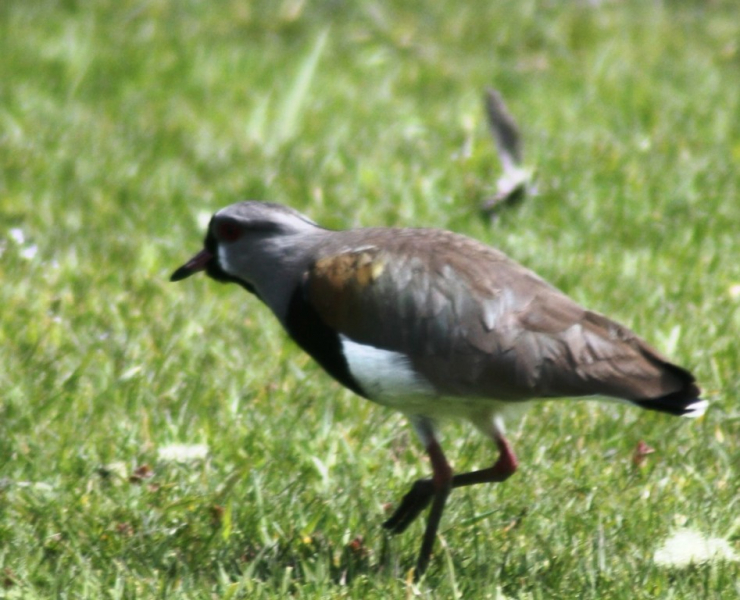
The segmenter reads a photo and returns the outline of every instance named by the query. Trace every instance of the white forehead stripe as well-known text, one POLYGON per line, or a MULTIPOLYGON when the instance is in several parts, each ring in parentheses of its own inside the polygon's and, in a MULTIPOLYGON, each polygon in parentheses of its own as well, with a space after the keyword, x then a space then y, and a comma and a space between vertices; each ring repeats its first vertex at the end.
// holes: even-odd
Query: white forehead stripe
POLYGON ((217 248, 218 257, 218 261, 219 265, 223 271, 232 276, 236 277, 237 273, 233 270, 228 260, 228 254, 223 244, 219 244, 217 248))

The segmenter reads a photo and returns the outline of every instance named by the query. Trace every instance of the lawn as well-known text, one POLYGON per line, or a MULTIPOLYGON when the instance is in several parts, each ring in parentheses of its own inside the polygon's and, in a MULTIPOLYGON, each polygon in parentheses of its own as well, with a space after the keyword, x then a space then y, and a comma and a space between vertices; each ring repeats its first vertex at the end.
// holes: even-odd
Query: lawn
MULTIPOLYGON (((153 0, 2 0, 0 9, 0 598, 427 598, 554 599, 732 598, 740 596, 740 410, 740 349, 740 22, 734 0, 489 2, 153 0), (196 277, 172 285, 168 275, 200 248, 209 213, 246 197, 290 204, 326 226, 433 226, 453 229, 497 246, 586 305, 625 323, 696 374, 711 405, 705 417, 691 422, 620 405, 565 400, 534 406, 509 432, 522 469, 507 483, 454 491, 427 576, 417 585, 409 579, 423 528, 421 521, 400 537, 387 537, 379 524, 413 481, 430 471, 423 450, 402 417, 345 392, 291 343, 267 309, 239 288, 196 277), (482 108, 486 86, 498 88, 522 127, 527 162, 536 171, 537 194, 489 219, 478 208, 495 190, 500 167, 482 108), (685 529, 724 544, 724 553, 684 566, 658 560, 665 539, 685 529), (635 459, 641 441, 655 452, 635 459)), ((463 424, 445 426, 443 445, 457 470, 489 466, 496 456, 491 444, 463 424)))

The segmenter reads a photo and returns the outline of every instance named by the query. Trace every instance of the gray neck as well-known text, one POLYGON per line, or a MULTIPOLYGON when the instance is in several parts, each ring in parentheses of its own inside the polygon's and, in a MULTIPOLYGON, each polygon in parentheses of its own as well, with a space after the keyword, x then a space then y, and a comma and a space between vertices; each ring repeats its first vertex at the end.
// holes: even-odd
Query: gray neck
POLYGON ((333 233, 323 230, 308 233, 304 232, 294 235, 282 236, 265 240, 261 248, 262 260, 252 266, 254 286, 261 299, 273 312, 285 326, 289 304, 296 287, 302 284, 301 277, 315 259, 317 254, 317 249, 326 242, 327 236, 333 233))

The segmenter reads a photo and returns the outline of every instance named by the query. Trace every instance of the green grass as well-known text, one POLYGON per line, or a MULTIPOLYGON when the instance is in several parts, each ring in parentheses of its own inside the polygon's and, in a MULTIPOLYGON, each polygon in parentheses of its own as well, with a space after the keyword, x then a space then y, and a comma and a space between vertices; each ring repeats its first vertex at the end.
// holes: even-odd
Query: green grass
MULTIPOLYGON (((664 536, 683 525, 738 543, 740 536, 739 298, 730 291, 740 283, 740 23, 734 2, 390 2, 97 1, 4 0, 0 8, 0 598, 451 598, 731 598, 740 595, 737 563, 719 562, 678 570, 657 567, 651 558, 664 536), (291 344, 267 310, 238 288, 195 278, 174 286, 168 274, 200 248, 204 215, 247 196, 290 204, 328 226, 423 225, 451 228, 495 244, 588 306, 620 319, 695 372, 713 405, 705 418, 693 423, 614 405, 562 402, 536 406, 510 434, 523 468, 506 484, 453 493, 429 574, 416 589, 405 581, 417 551, 422 524, 391 540, 380 529, 385 504, 395 502, 429 466, 402 418, 344 392, 291 344), (540 194, 490 224, 476 208, 494 189, 499 167, 482 112, 482 90, 490 84, 501 90, 524 129, 528 161, 537 168, 540 194), (208 444, 208 458, 182 463, 164 461, 157 452, 171 443, 208 444), (656 449, 639 468, 632 465, 632 451, 641 439, 656 449)), ((444 446, 457 469, 485 466, 495 458, 490 444, 461 424, 446 427, 444 446)))

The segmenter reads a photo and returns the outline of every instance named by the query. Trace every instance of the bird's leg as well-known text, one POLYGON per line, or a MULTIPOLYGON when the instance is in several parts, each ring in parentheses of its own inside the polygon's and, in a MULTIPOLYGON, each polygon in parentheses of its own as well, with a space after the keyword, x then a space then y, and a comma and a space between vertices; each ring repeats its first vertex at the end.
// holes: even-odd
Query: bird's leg
MULTIPOLYGON (((489 468, 455 475, 452 479, 451 488, 457 488, 480 483, 501 482, 507 479, 517 470, 518 461, 510 445, 503 435, 497 434, 494 438, 500 453, 496 463, 489 468)), ((433 479, 422 479, 415 482, 410 490, 404 497, 401 503, 390 518, 382 525, 394 533, 402 533, 431 502, 435 492, 435 487, 433 479)))
POLYGON ((399 506, 397 507, 392 516, 383 523, 383 527, 395 534, 403 533, 408 527, 429 504, 434 496, 434 484, 432 479, 420 479, 413 484, 410 490, 403 498, 399 506))
POLYGON ((432 504, 415 571, 415 577, 420 577, 427 568, 435 539, 447 498, 452 489, 480 483, 502 482, 509 478, 517 469, 518 461, 510 445, 503 434, 503 425, 499 422, 493 422, 490 427, 483 430, 492 437, 499 451, 499 458, 490 468, 454 475, 435 436, 431 422, 421 419, 414 424, 425 445, 432 465, 433 475, 431 479, 422 479, 415 482, 391 517, 382 525, 395 534, 403 532, 430 503, 432 504))
POLYGON ((432 465, 432 478, 419 480, 414 483, 411 489, 404 497, 400 505, 393 514, 383 525, 394 533, 402 533, 431 502, 432 506, 422 542, 414 577, 419 578, 427 568, 437 532, 448 496, 452 488, 453 473, 435 436, 433 424, 429 419, 418 418, 412 422, 425 445, 432 465))
MULTIPOLYGON (((421 479, 416 481, 412 486, 410 490, 403 498, 401 503, 390 518, 382 525, 394 533, 402 533, 431 502, 435 494, 436 489, 435 484, 435 477, 428 479, 421 479)), ((435 440, 431 446, 427 444, 427 451, 430 457, 440 455, 451 474, 451 470, 447 464, 437 441, 435 440)), ((434 468, 434 459, 432 459, 433 470, 434 468)))
POLYGON ((433 468, 433 499, 415 571, 415 576, 417 580, 424 573, 428 565, 439 525, 445 506, 446 501, 452 489, 453 472, 443 453, 441 447, 435 438, 426 446, 433 468))
POLYGON ((502 482, 514 474, 518 466, 518 461, 510 445, 502 433, 497 432, 493 436, 500 453, 498 458, 495 464, 489 468, 455 475, 452 481, 452 489, 481 483, 502 482))

